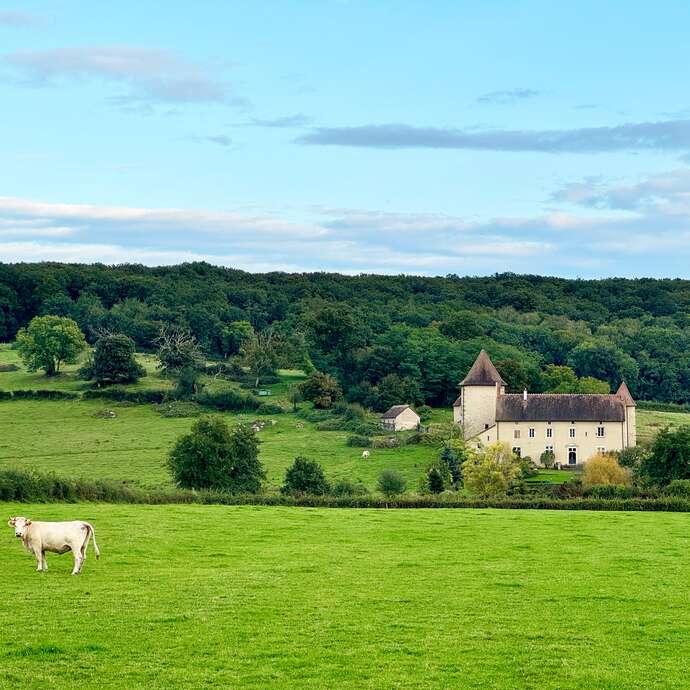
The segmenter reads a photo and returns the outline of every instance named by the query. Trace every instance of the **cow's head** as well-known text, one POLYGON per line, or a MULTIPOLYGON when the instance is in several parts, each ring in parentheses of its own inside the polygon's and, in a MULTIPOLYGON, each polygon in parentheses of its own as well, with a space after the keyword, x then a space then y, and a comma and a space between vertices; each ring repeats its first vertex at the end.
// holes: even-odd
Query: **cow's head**
POLYGON ((30 519, 23 517, 12 517, 8 522, 8 526, 14 527, 16 537, 21 538, 25 535, 26 528, 32 524, 32 522, 30 519))

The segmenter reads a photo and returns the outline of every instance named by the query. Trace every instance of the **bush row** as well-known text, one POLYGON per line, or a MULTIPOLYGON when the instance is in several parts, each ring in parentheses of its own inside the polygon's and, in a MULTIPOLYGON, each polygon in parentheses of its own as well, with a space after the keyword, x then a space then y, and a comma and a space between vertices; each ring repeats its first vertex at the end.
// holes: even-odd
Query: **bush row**
POLYGON ((56 390, 17 390, 13 391, 0 391, 0 400, 22 399, 43 400, 57 400, 78 399, 82 396, 77 392, 56 390))
POLYGON ((160 404, 164 402, 168 399, 169 395, 166 391, 158 390, 145 390, 133 391, 117 386, 100 389, 92 389, 88 390, 83 393, 83 399, 102 399, 111 400, 119 402, 129 402, 137 404, 144 404, 148 403, 155 404, 160 404))
POLYGON ((321 496, 277 494, 233 494, 217 492, 196 492, 171 489, 148 490, 125 483, 105 480, 67 479, 28 470, 0 470, 0 502, 75 502, 82 501, 116 503, 161 504, 203 504, 293 506, 333 508, 495 508, 573 510, 690 512, 690 497, 626 498, 597 498, 593 497, 560 499, 546 496, 515 496, 496 498, 471 498, 452 493, 433 495, 411 495, 389 498, 373 495, 325 495, 321 496))

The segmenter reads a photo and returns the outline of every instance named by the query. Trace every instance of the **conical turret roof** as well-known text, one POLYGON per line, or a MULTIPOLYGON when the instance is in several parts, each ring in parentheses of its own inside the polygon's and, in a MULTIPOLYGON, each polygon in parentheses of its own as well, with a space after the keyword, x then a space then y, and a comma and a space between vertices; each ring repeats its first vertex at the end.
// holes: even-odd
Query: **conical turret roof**
POLYGON ((631 395, 629 390, 625 382, 623 381, 616 392, 616 396, 622 400, 626 406, 635 406, 635 402, 631 395))
POLYGON ((460 385, 465 386, 471 385, 480 386, 495 386, 497 383, 504 386, 506 385, 484 349, 483 348, 466 376, 462 381, 460 385))

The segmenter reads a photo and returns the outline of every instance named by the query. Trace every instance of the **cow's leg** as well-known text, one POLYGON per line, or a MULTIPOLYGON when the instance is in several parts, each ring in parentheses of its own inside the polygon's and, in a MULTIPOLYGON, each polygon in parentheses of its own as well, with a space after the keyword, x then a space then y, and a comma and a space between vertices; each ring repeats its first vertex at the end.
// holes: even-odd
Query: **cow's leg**
POLYGON ((47 572, 48 571, 48 567, 46 557, 45 551, 41 551, 42 568, 43 572, 47 572))
POLYGON ((80 549, 73 551, 74 557, 74 565, 72 575, 76 575, 80 573, 83 562, 83 557, 82 559, 81 554, 80 549))

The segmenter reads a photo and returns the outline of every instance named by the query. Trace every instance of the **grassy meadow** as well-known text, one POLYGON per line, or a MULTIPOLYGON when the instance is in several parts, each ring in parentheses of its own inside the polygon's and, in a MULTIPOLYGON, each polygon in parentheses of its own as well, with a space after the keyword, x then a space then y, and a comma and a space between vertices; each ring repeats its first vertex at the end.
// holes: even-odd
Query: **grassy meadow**
MULTIPOLYGON (((31 467, 65 476, 98 478, 131 481, 146 487, 172 486, 165 462, 168 452, 179 435, 188 431, 194 418, 163 418, 154 405, 127 405, 104 400, 72 401, 15 400, 0 402, 0 467, 31 467), (115 410, 114 420, 97 416, 105 408, 115 410)), ((408 480, 409 488, 414 488, 423 470, 438 453, 438 449, 421 444, 394 449, 370 449, 370 459, 361 459, 362 448, 346 446, 347 431, 316 431, 316 425, 291 413, 260 418, 269 423, 258 435, 262 442, 261 457, 267 472, 267 487, 272 490, 281 484, 285 470, 299 454, 321 462, 329 479, 360 479, 372 490, 382 469, 395 468, 408 480)), ((16 364, 20 370, 0 373, 0 390, 47 389, 83 391, 90 385, 76 376, 79 365, 68 365, 60 376, 48 378, 40 373, 27 372, 9 345, 0 345, 0 364, 16 364)), ((690 424, 689 414, 638 410, 638 439, 648 443, 661 427, 690 424)), ((157 371, 155 358, 148 355, 137 355, 149 373, 131 389, 168 389, 172 382, 157 371)), ((265 399, 290 407, 286 399, 288 386, 303 379, 303 373, 283 369, 280 382, 266 387, 273 394, 265 399)), ((563 482, 571 476, 567 471, 540 472, 535 481, 563 482)), ((205 377, 204 382, 210 391, 239 385, 225 380, 205 377)), ((258 419, 257 415, 222 413, 229 423, 248 422, 258 419)), ((431 421, 442 422, 451 420, 451 410, 436 409, 431 421)))
POLYGON ((43 519, 88 519, 94 523, 103 557, 97 562, 90 552, 81 577, 70 577, 71 556, 48 555, 49 573, 40 574, 9 528, 5 528, 0 556, 0 598, 0 688, 314 688, 498 688, 621 689, 686 688, 690 630, 687 612, 690 601, 690 534, 685 514, 464 510, 336 510, 202 506, 112 506, 86 505, 4 505, 5 512, 43 519))

